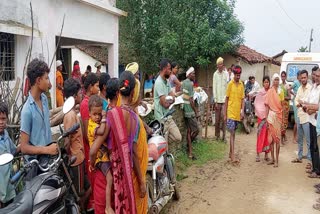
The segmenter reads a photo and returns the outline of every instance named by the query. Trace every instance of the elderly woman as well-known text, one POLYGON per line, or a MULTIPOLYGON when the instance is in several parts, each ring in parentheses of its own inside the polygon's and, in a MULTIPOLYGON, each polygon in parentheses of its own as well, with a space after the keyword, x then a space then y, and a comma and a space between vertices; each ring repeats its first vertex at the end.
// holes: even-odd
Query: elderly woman
POLYGON ((281 133, 283 115, 283 111, 282 102, 284 99, 284 92, 279 86, 280 78, 280 77, 277 73, 273 75, 272 80, 272 86, 268 91, 266 95, 265 103, 266 107, 268 128, 268 140, 270 144, 271 154, 272 160, 267 164, 270 165, 274 165, 274 167, 278 167, 280 149, 281 133), (274 144, 276 144, 276 159, 275 161, 274 154, 274 144))
POLYGON ((255 109, 255 113, 257 117, 258 123, 257 142, 256 146, 257 152, 256 162, 260 162, 260 153, 265 152, 265 160, 267 161, 269 160, 268 156, 269 148, 268 136, 267 123, 267 115, 265 103, 267 93, 270 87, 270 78, 266 75, 263 79, 263 88, 259 90, 258 94, 256 96, 254 103, 255 109))

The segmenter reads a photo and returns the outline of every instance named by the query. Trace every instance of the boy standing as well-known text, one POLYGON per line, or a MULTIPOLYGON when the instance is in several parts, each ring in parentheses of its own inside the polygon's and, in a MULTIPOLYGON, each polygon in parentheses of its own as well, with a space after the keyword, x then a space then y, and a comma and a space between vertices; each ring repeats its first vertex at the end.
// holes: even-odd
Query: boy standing
MULTIPOLYGON (((0 166, 0 208, 2 208, 8 205, 15 196, 16 194, 14 186, 9 182, 11 177, 12 164, 8 162, 8 164, 0 166)), ((6 128, 8 116, 9 113, 7 105, 4 102, 0 102, 0 155, 5 153, 9 153, 13 155, 16 153, 19 148, 17 149, 15 145, 10 138, 6 128)))
POLYGON ((235 132, 237 128, 238 125, 243 118, 243 100, 245 95, 244 92, 244 86, 242 82, 241 80, 240 82, 240 77, 242 70, 243 69, 239 66, 237 65, 233 67, 234 79, 229 82, 227 88, 225 110, 225 119, 227 126, 227 128, 230 133, 230 149, 229 158, 231 159, 232 163, 236 163, 240 161, 235 159, 234 150, 235 132))
MULTIPOLYGON (((83 138, 82 129, 80 128, 74 133, 69 135, 69 137, 65 139, 65 147, 69 156, 74 156, 78 159, 72 164, 70 169, 73 180, 78 193, 82 200, 81 206, 81 210, 84 212, 91 192, 90 182, 85 174, 85 168, 83 138)), ((72 78, 70 78, 64 82, 64 93, 67 98, 73 96, 75 100, 75 105, 80 104, 82 99, 81 86, 79 82, 72 78)), ((65 114, 63 122, 65 131, 69 129, 74 125, 81 122, 80 121, 74 108, 66 114, 65 114)))
MULTIPOLYGON (((21 114, 21 129, 20 127, 21 135, 20 134, 21 150, 24 155, 27 161, 38 158, 37 155, 56 155, 58 152, 58 148, 57 144, 52 144, 48 146, 52 140, 50 123, 49 116, 50 115, 49 110, 47 97, 44 93, 48 91, 50 83, 48 75, 50 70, 48 66, 45 62, 38 59, 33 59, 29 64, 27 68, 27 76, 29 80, 31 87, 28 98, 26 102, 23 107, 21 114)), ((38 174, 38 169, 39 168, 35 167, 27 173, 26 179, 30 179, 38 174)))

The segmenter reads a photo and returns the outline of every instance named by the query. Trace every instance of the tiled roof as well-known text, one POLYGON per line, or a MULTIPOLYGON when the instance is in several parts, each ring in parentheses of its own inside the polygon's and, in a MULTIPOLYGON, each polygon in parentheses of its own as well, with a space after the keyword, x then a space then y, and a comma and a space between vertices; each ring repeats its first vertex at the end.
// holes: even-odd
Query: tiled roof
POLYGON ((280 62, 273 60, 273 58, 269 57, 254 50, 244 45, 240 45, 235 54, 237 56, 241 58, 250 64, 262 63, 266 62, 270 62, 273 64, 280 65, 280 62))
POLYGON ((75 47, 84 52, 98 61, 99 61, 103 64, 107 64, 108 60, 107 51, 104 47, 98 46, 90 46, 78 45, 75 47))

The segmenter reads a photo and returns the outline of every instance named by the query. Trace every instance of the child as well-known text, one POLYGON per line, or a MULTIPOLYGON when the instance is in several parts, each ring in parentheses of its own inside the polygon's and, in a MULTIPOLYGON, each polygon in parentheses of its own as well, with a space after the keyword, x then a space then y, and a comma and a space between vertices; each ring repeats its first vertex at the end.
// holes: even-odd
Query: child
MULTIPOLYGON (((21 127, 20 129, 21 133, 20 137, 21 147, 21 152, 26 155, 25 158, 28 162, 32 159, 38 158, 37 155, 56 155, 58 152, 58 146, 54 143, 48 146, 51 142, 52 139, 51 134, 51 130, 49 116, 50 115, 47 97, 44 93, 49 90, 50 83, 48 75, 50 70, 48 66, 45 62, 38 59, 33 59, 29 64, 27 68, 27 76, 29 80, 31 87, 28 98, 25 103, 22 110, 21 115, 21 127)), ((30 179, 37 175, 41 171, 38 171, 38 167, 33 167, 28 173, 26 177, 26 181, 30 179)))
MULTIPOLYGON (((90 117, 89 114, 89 106, 88 108, 89 97, 92 95, 98 94, 99 92, 99 79, 96 74, 92 73, 89 73, 84 82, 84 88, 86 92, 84 98, 81 103, 80 108, 80 112, 83 125, 84 148, 85 156, 85 164, 86 172, 88 175, 89 180, 91 184, 92 190, 93 193, 94 191, 94 177, 89 170, 89 152, 90 148, 88 142, 88 122, 90 117)), ((92 210, 94 206, 94 200, 93 195, 92 193, 88 206, 88 211, 92 210)))
MULTIPOLYGON (((77 191, 82 200, 81 206, 81 210, 85 211, 87 204, 91 191, 90 183, 85 173, 84 174, 85 168, 83 138, 82 130, 80 127, 76 132, 70 135, 65 140, 65 147, 69 156, 74 156, 78 159, 71 165, 70 171, 77 191)), ((75 105, 80 104, 82 97, 81 86, 79 82, 72 78, 70 78, 64 82, 64 94, 66 98, 73 96, 75 100, 75 105)), ((66 114, 65 114, 63 122, 65 131, 67 130, 77 123, 81 123, 74 108, 66 114)))
MULTIPOLYGON (((103 101, 101 97, 97 95, 92 95, 89 100, 89 110, 90 118, 88 124, 88 139, 90 147, 92 146, 97 135, 103 135, 105 130, 105 122, 106 124, 105 111, 103 114, 103 101)), ((106 202, 105 213, 114 213, 114 212, 111 206, 111 200, 112 180, 112 176, 110 171, 111 165, 108 155, 108 149, 106 144, 102 144, 97 153, 96 158, 91 160, 95 163, 91 163, 90 168, 94 166, 102 172, 106 178, 107 183, 106 186, 106 202)), ((99 210, 95 209, 98 214, 99 210)))
MULTIPOLYGON (((16 194, 14 186, 9 182, 11 176, 12 164, 10 163, 5 165, 0 166, 0 208, 2 208, 6 206, 12 201, 16 194)), ((13 156, 17 151, 18 153, 19 148, 17 148, 10 138, 8 133, 6 129, 6 127, 8 116, 9 111, 7 106, 4 102, 0 102, 0 155, 6 153, 11 153, 13 156)))

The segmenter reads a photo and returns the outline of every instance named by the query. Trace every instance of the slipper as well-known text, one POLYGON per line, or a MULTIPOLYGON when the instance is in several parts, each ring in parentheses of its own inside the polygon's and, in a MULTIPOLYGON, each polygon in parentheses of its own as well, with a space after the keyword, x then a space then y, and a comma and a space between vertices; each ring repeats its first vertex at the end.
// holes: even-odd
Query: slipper
POLYGON ((268 158, 264 158, 265 161, 268 162, 271 160, 271 159, 267 157, 268 158))
POLYGON ((320 178, 320 176, 318 175, 314 172, 309 175, 307 176, 310 178, 320 178))
POLYGON ((260 157, 256 157, 256 162, 260 162, 260 157))
POLYGON ((314 188, 318 188, 316 189, 320 188, 320 183, 315 185, 314 184, 314 188))
POLYGON ((297 158, 293 160, 292 159, 291 163, 302 163, 302 160, 301 160, 297 158))
POLYGON ((306 166, 305 169, 312 169, 312 166, 306 166))
POLYGON ((267 165, 274 165, 275 162, 273 161, 269 162, 268 161, 267 165))
POLYGON ((195 156, 191 155, 189 155, 189 159, 193 160, 197 160, 197 158, 195 156))
POLYGON ((273 165, 274 168, 278 168, 278 163, 274 163, 274 167, 273 165))
POLYGON ((312 164, 311 163, 307 163, 306 167, 307 166, 312 166, 312 164))
POLYGON ((319 204, 314 204, 313 207, 314 209, 320 211, 320 204, 318 203, 319 204))
POLYGON ((308 169, 307 171, 306 169, 306 173, 311 174, 313 173, 313 170, 312 169, 308 169))

